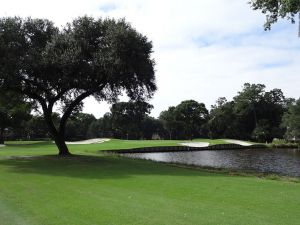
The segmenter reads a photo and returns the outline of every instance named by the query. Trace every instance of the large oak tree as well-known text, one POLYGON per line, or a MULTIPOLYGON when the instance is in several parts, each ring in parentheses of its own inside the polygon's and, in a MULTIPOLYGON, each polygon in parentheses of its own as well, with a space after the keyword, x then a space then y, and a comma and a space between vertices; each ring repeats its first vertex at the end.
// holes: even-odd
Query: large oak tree
POLYGON ((65 128, 67 120, 76 109, 81 106, 82 100, 92 95, 99 101, 115 101, 121 93, 126 93, 132 100, 146 100, 151 97, 156 89, 154 70, 154 61, 151 57, 152 49, 152 43, 123 20, 103 19, 95 19, 88 17, 79 18, 59 29, 50 20, 25 18, 0 18, 0 89, 14 91, 25 95, 39 104, 50 131, 59 150, 59 155, 69 155, 70 153, 65 143, 65 128), (55 104, 60 107, 62 115, 59 125, 55 126, 52 117, 55 104))

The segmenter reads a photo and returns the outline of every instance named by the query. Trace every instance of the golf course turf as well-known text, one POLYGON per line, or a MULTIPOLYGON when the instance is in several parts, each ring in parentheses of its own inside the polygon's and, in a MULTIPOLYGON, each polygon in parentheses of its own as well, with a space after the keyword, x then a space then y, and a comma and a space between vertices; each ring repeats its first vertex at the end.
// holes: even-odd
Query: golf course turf
MULTIPOLYGON (((162 141, 131 141, 114 140, 100 144, 70 146, 70 151, 77 155, 65 158, 55 156, 57 149, 51 142, 40 142, 30 143, 8 142, 6 147, 0 148, 0 225, 95 225, 102 224, 107 225, 111 224, 130 225, 139 224, 143 225, 151 224, 155 225, 212 224, 220 225, 224 224, 287 225, 299 224, 300 196, 300 183, 281 180, 273 180, 249 176, 241 176, 180 167, 148 161, 123 158, 115 156, 104 156, 95 152, 101 150, 163 145, 162 141)), ((177 141, 166 141, 165 145, 177 145, 177 141)))

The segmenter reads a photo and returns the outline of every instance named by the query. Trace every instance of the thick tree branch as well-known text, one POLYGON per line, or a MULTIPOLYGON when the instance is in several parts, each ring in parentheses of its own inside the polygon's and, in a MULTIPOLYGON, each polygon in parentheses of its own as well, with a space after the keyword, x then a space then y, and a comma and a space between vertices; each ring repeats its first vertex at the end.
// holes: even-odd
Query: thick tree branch
MULTIPOLYGON (((65 126, 66 126, 67 119, 71 116, 72 112, 75 108, 81 101, 94 93, 95 93, 96 90, 90 90, 81 94, 72 102, 71 103, 66 110, 62 117, 60 121, 59 132, 60 134, 64 135, 65 126)), ((102 88, 106 85, 102 85, 101 90, 102 88)))
POLYGON ((41 96, 38 95, 38 94, 28 91, 30 90, 25 90, 21 91, 19 90, 15 90, 16 92, 22 94, 26 95, 30 98, 38 101, 40 104, 45 103, 46 103, 45 99, 41 96))
POLYGON ((28 96, 28 97, 33 99, 39 102, 42 108, 44 114, 44 118, 50 130, 50 133, 54 135, 55 135, 58 133, 56 128, 54 125, 52 118, 52 112, 53 104, 51 107, 47 106, 47 103, 45 99, 41 96, 35 93, 31 92, 27 89, 28 90, 19 91, 21 90, 15 90, 18 92, 22 94, 24 94, 28 96))
POLYGON ((40 104, 41 104, 44 116, 44 118, 50 130, 50 133, 55 136, 59 133, 58 132, 53 122, 52 115, 52 108, 47 107, 47 106, 46 102, 40 102, 40 104))
POLYGON ((53 106, 57 100, 58 101, 68 90, 69 89, 62 89, 64 90, 60 90, 62 91, 60 92, 54 97, 49 99, 49 103, 48 107, 51 108, 49 107, 53 108, 53 106))

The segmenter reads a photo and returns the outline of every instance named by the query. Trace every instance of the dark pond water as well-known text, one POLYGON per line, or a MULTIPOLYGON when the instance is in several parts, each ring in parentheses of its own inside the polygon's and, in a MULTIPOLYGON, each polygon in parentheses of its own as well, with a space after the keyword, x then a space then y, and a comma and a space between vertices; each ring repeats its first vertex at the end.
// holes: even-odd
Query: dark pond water
POLYGON ((296 177, 300 177, 300 150, 286 149, 251 149, 247 150, 232 150, 210 151, 173 152, 159 153, 131 153, 121 154, 121 155, 132 158, 137 158, 163 162, 169 162, 190 165, 205 166, 217 168, 226 168, 244 170, 250 170, 258 172, 273 173, 296 177))

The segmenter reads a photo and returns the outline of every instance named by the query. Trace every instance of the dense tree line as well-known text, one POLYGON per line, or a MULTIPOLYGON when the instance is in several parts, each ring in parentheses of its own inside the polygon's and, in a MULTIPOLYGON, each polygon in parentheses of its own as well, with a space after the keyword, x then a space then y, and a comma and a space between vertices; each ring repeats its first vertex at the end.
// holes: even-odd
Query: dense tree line
POLYGON ((209 136, 215 138, 225 137, 230 138, 244 139, 260 141, 272 141, 273 138, 282 138, 286 130, 281 126, 283 114, 287 111, 288 104, 291 100, 285 98, 281 90, 277 89, 274 89, 270 91, 265 91, 265 86, 261 84, 250 84, 246 83, 244 86, 242 91, 238 93, 238 95, 233 98, 233 101, 229 102, 224 98, 220 98, 212 108, 210 114, 210 119, 208 122, 209 136))
POLYGON ((15 135, 23 136, 22 135, 23 128, 26 120, 30 119, 31 115, 30 114, 32 107, 30 103, 25 101, 25 100, 22 96, 12 92, 4 92, 0 90, 0 144, 3 144, 4 140, 4 134, 6 130, 13 127, 15 135))
MULTIPOLYGON (((96 119, 93 115, 79 112, 74 113, 68 121, 66 125, 65 135, 67 140, 81 140, 91 138, 107 137, 125 139, 177 139, 210 138, 230 138, 259 141, 262 142, 269 142, 276 138, 280 139, 285 138, 292 140, 300 138, 300 99, 296 101, 285 97, 280 89, 275 89, 268 91, 265 90, 265 85, 259 84, 252 84, 246 83, 241 91, 234 97, 232 101, 228 101, 223 97, 219 98, 209 111, 204 104, 193 100, 187 100, 182 102, 176 106, 171 106, 166 110, 161 112, 158 118, 154 118, 149 115, 153 106, 143 101, 138 101, 120 102, 112 104, 109 112, 103 115, 103 117, 96 119)), ((1 128, 6 125, 8 137, 14 139, 18 138, 27 139, 37 139, 52 138, 42 115, 37 114, 33 115, 29 114, 27 104, 27 110, 24 110, 24 102, 17 102, 21 107, 16 107, 20 117, 11 117, 9 124, 1 122, 4 117, 0 121, 1 128)), ((54 112, 52 120, 54 121, 55 126, 59 126, 60 115, 54 112)), ((8 99, 6 95, 6 98, 0 98, 0 105, 5 105, 4 99, 8 99)), ((8 110, 15 111, 11 109, 11 104, 7 104, 8 110)), ((2 113, 5 107, 2 107, 2 113)))

